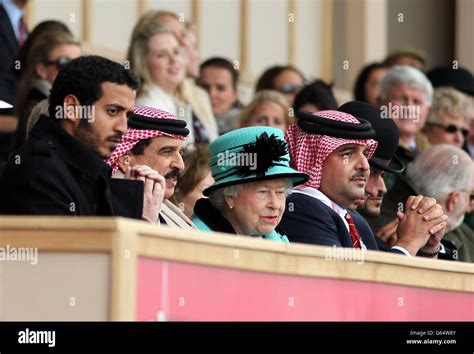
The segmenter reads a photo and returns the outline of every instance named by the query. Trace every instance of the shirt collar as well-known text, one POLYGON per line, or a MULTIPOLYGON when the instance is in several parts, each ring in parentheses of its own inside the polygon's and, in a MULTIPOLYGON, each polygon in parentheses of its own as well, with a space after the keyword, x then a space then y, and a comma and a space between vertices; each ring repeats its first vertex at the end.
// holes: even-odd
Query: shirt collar
POLYGON ((313 197, 319 200, 336 212, 336 213, 344 219, 345 215, 347 214, 347 210, 343 208, 339 205, 333 201, 322 192, 319 190, 311 187, 303 186, 302 187, 301 185, 294 188, 293 191, 294 192, 305 194, 309 196, 313 197))

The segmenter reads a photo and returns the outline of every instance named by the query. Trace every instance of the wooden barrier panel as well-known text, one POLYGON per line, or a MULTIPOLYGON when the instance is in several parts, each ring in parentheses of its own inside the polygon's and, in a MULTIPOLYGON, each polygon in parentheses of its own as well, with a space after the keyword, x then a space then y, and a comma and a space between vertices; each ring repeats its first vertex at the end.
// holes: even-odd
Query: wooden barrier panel
POLYGON ((153 320, 286 321, 470 321, 474 320, 474 264, 415 258, 370 251, 356 253, 351 250, 298 244, 282 244, 269 241, 220 234, 196 232, 188 233, 181 230, 155 226, 144 222, 119 218, 19 217, 0 217, 0 320, 153 320), (36 260, 33 251, 27 255, 26 249, 37 250, 36 260))

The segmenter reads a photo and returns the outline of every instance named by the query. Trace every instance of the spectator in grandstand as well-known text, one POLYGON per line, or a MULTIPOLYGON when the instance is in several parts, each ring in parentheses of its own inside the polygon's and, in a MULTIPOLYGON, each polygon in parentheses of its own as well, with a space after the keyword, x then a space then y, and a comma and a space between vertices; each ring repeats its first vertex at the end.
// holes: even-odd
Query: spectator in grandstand
POLYGON ((199 145, 193 150, 184 151, 183 157, 185 168, 178 181, 174 195, 170 200, 183 211, 184 214, 188 217, 192 216, 195 204, 198 199, 204 198, 203 191, 215 182, 212 176, 209 161, 209 149, 207 145, 199 145))
POLYGON ((218 134, 215 120, 207 93, 195 84, 186 83, 186 55, 180 42, 171 29, 160 20, 161 12, 151 11, 143 16, 134 28, 128 52, 128 58, 131 68, 140 78, 142 82, 138 95, 137 104, 158 108, 177 116, 181 119, 185 120, 190 130, 190 137, 186 144, 209 142, 216 138, 218 134))
POLYGON ((137 80, 129 71, 119 64, 98 56, 87 56, 74 59, 60 70, 53 84, 49 98, 49 116, 41 116, 30 133, 30 138, 9 158, 0 182, 0 192, 2 199, 0 206, 0 214, 45 215, 120 216, 151 220, 157 217, 159 209, 152 203, 143 203, 151 198, 154 188, 161 188, 162 181, 156 171, 137 167, 129 180, 111 180, 110 169, 102 160, 109 157, 127 129, 127 116, 133 109, 137 85, 137 80))
MULTIPOLYGON (((418 152, 424 150, 430 145, 427 139, 421 132, 424 125, 431 106, 433 89, 431 84, 424 74, 420 71, 410 66, 403 65, 392 67, 383 78, 380 85, 379 105, 385 118, 392 119, 397 126, 400 135, 399 146, 396 152, 396 156, 405 166, 412 161, 418 152)), ((392 188, 393 182, 393 176, 389 174, 385 175, 385 182, 388 189, 392 188)))
POLYGON ((187 229, 194 229, 192 223, 179 208, 168 200, 173 196, 180 175, 184 168, 181 152, 183 146, 183 142, 189 133, 185 121, 176 119, 174 115, 152 107, 136 106, 128 120, 129 127, 107 162, 112 168, 112 173, 115 178, 127 178, 133 168, 144 165, 156 171, 163 182, 163 189, 154 189, 150 202, 159 206, 159 214, 153 222, 163 225, 187 229))
MULTIPOLYGON (((474 230, 464 223, 464 214, 474 209, 474 163, 466 152, 456 147, 446 144, 441 144, 432 147, 420 153, 412 163, 408 165, 405 174, 396 176, 394 187, 386 195, 382 205, 380 217, 373 220, 372 227, 378 228, 392 221, 394 215, 403 201, 410 195, 418 194, 429 195, 435 198, 447 215, 447 233, 443 238, 451 242, 457 247, 459 261, 474 262, 474 230)), ((396 236, 388 239, 388 243, 396 242, 396 236)), ((391 235, 387 233, 387 238, 391 235)))
POLYGON ((450 144, 462 148, 469 133, 469 122, 468 111, 469 107, 467 102, 468 98, 463 94, 455 89, 447 87, 435 89, 433 97, 433 104, 427 118, 423 132, 426 136, 432 145, 443 144, 450 144))
POLYGON ((33 107, 40 101, 48 97, 53 82, 61 68, 73 59, 78 58, 81 54, 81 50, 78 42, 74 39, 72 35, 64 31, 48 31, 37 37, 31 42, 26 60, 26 62, 22 64, 23 70, 18 86, 14 112, 18 119, 18 123, 15 146, 18 147, 26 141, 26 127, 29 116, 33 107))
POLYGON ((212 57, 200 65, 200 75, 198 80, 198 84, 207 91, 210 97, 213 111, 219 128, 219 134, 223 134, 238 128, 238 118, 242 105, 238 99, 238 93, 237 89, 239 74, 232 63, 226 59, 218 57, 212 57))
MULTIPOLYGON (((302 111, 296 112, 299 121, 291 124, 286 135, 291 157, 291 164, 296 170, 308 174, 311 178, 303 185, 295 188, 291 196, 287 199, 288 207, 279 226, 279 230, 288 235, 290 242, 298 242, 331 246, 378 250, 376 240, 367 222, 358 213, 350 212, 365 200, 365 188, 369 174, 369 161, 378 145, 372 138, 377 136, 369 123, 344 112, 334 111, 322 111, 312 114, 302 111)), ((424 215, 415 210, 421 202, 421 198, 409 197, 405 205, 406 211, 402 218, 400 230, 402 236, 390 251, 413 256, 427 243, 430 236, 439 233, 444 234, 446 216, 438 208, 427 213, 433 218, 422 224, 424 215), (413 232, 416 223, 421 223, 422 227, 413 232)))
POLYGON ((384 64, 390 67, 398 65, 407 65, 415 68, 422 71, 424 70, 426 63, 426 53, 422 50, 416 48, 408 47, 402 47, 404 48, 399 48, 389 53, 384 61, 384 64))
POLYGON ((321 80, 317 80, 303 87, 303 89, 296 95, 293 106, 294 111, 302 110, 314 113, 321 110, 335 110, 338 106, 335 98, 332 91, 332 87, 321 80))
POLYGON ((378 105, 378 98, 380 91, 380 83, 382 79, 388 71, 388 67, 384 64, 380 63, 373 63, 364 67, 359 74, 355 82, 353 91, 353 95, 355 100, 369 103, 373 105, 378 105))
POLYGON ((289 167, 289 157, 282 130, 268 127, 247 127, 230 132, 218 138, 210 146, 212 176, 215 180, 214 184, 206 189, 203 194, 210 198, 197 200, 194 210, 195 214, 193 221, 200 230, 221 232, 274 240, 281 242, 288 242, 286 237, 277 233, 275 229, 280 221, 285 208, 285 198, 293 186, 303 183, 308 179, 307 175, 298 172, 289 167))
POLYGON ((305 77, 298 69, 290 65, 284 66, 275 66, 267 69, 260 77, 257 82, 255 91, 257 92, 263 90, 275 90, 280 92, 285 95, 289 105, 292 106, 296 95, 303 87, 305 82, 305 77))
POLYGON ((239 117, 240 127, 255 126, 267 126, 277 128, 285 132, 291 122, 291 120, 288 103, 284 96, 279 92, 271 90, 263 90, 258 92, 250 103, 241 110, 239 117))

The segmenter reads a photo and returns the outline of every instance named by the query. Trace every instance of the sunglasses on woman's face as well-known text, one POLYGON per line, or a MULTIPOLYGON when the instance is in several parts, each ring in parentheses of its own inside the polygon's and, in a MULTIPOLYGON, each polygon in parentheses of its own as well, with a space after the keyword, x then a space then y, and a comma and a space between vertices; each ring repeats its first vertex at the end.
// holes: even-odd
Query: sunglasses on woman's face
POLYGON ((289 84, 285 84, 277 88, 277 90, 284 94, 297 93, 302 89, 302 86, 298 85, 289 84))
POLYGON ((49 65, 54 65, 59 69, 60 69, 67 64, 72 60, 71 58, 64 56, 62 56, 57 59, 53 61, 49 61, 44 64, 49 65))
POLYGON ((467 137, 468 133, 469 135, 469 130, 464 128, 459 128, 456 126, 452 124, 446 125, 431 123, 427 123, 427 125, 432 126, 439 127, 443 129, 447 132, 453 134, 458 133, 456 132, 460 131, 464 137, 467 137))

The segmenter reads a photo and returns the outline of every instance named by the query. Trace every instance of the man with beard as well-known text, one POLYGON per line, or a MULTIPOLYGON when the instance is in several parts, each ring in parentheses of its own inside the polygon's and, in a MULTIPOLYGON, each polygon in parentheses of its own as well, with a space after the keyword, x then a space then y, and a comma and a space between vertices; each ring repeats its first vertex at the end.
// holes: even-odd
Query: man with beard
POLYGON ((155 220, 158 224, 187 229, 194 229, 194 225, 182 211, 169 201, 174 193, 180 174, 184 169, 184 164, 181 154, 183 147, 183 141, 189 134, 185 121, 179 120, 172 114, 155 108, 143 106, 136 106, 129 118, 129 128, 107 162, 112 168, 114 178, 127 178, 134 167, 141 164, 149 166, 158 172, 166 180, 166 186, 163 195, 156 196, 155 201, 160 204, 159 217, 155 220))
POLYGON ((98 56, 89 56, 75 59, 61 69, 53 84, 49 100, 49 116, 42 115, 30 133, 30 139, 10 156, 0 182, 0 194, 2 198, 0 205, 0 214, 110 216, 121 216, 155 221, 160 207, 152 196, 160 194, 164 187, 164 181, 157 172, 146 166, 136 166, 130 180, 116 180, 111 178, 111 169, 104 161, 119 143, 127 128, 127 116, 133 109, 137 85, 135 77, 119 64, 98 56))
MULTIPOLYGON (((286 136, 290 152, 292 167, 311 176, 306 184, 294 188, 292 195, 287 198, 287 207, 279 227, 288 237, 290 241, 331 246, 378 250, 377 244, 369 225, 359 214, 349 212, 365 199, 365 187, 369 174, 369 161, 378 145, 373 139, 375 132, 367 121, 358 120, 352 115, 337 111, 322 111, 312 114, 303 111, 297 112, 298 122, 291 124, 286 136)), ((421 214, 416 209, 421 201, 411 196, 406 203, 406 212, 402 217, 401 236, 392 248, 393 252, 414 256, 427 242, 431 234, 444 233, 446 217, 443 212, 438 209, 426 211, 421 214), (415 232, 406 232, 414 229, 413 225, 420 222, 425 215, 432 217, 415 232)))
MULTIPOLYGON (((364 216, 369 225, 376 221, 376 218, 380 215, 383 198, 387 190, 383 178, 386 173, 400 174, 404 170, 403 165, 399 159, 395 156, 399 139, 398 129, 392 120, 388 119, 383 119, 381 110, 376 107, 364 102, 352 101, 344 104, 338 110, 366 120, 371 123, 372 127, 375 131, 378 144, 377 148, 373 155, 369 160, 370 170, 370 174, 365 187, 366 197, 362 205, 358 206, 357 211, 364 216)), ((444 236, 439 233, 430 237, 427 244, 419 250, 417 255, 421 256, 438 257, 437 251, 440 251, 439 258, 446 259, 452 259, 453 252, 450 250, 455 247, 447 242, 438 238, 444 236), (445 242, 447 247, 445 248, 440 241, 445 242)), ((393 210, 393 220, 379 230, 378 230, 376 239, 379 249, 383 251, 390 251, 390 244, 394 244, 398 238, 397 234, 399 222, 399 218, 396 217, 397 210, 393 210)), ((435 208, 441 208, 441 205, 437 205, 436 198, 417 196, 421 200, 418 207, 419 210, 435 208)), ((415 228, 424 228, 423 224, 413 224, 415 228)), ((402 210, 398 209, 402 218, 403 215, 402 210)), ((411 195, 407 194, 406 199, 411 195)))

